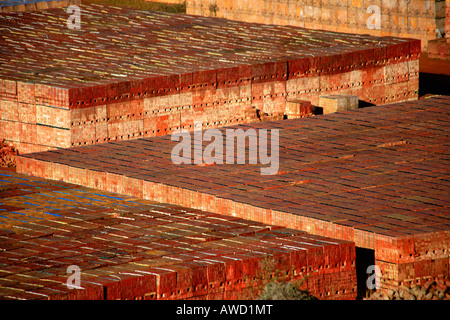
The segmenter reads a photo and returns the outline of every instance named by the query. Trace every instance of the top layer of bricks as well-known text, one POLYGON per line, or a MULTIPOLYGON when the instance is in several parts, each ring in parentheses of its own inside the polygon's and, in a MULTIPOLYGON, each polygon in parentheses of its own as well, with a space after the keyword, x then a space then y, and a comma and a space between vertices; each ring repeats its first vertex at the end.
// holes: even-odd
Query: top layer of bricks
POLYGON ((410 37, 422 40, 422 47, 426 49, 428 41, 439 38, 447 32, 446 26, 449 22, 450 16, 448 11, 449 2, 444 0, 398 0, 366 1, 358 0, 346 1, 334 0, 322 1, 300 0, 258 0, 241 2, 238 7, 235 1, 225 0, 214 0, 214 6, 210 6, 210 1, 200 0, 188 0, 186 8, 187 13, 196 15, 211 16, 236 20, 279 25, 293 25, 307 28, 381 36, 387 35, 391 36, 410 37))
MULTIPOLYGON (((142 11, 96 5, 82 5, 81 10, 81 29, 69 29, 67 23, 70 14, 63 9, 50 9, 44 11, 0 14, 0 79, 40 84, 64 89, 64 94, 68 102, 83 100, 94 104, 96 98, 117 99, 123 95, 139 95, 151 90, 186 90, 194 86, 213 86, 226 85, 226 81, 237 81, 250 78, 257 80, 292 77, 307 70, 314 69, 324 72, 342 72, 352 65, 368 65, 402 56, 406 57, 420 52, 420 41, 386 37, 373 37, 365 35, 354 35, 306 29, 298 27, 255 24, 203 17, 142 11)), ((1 95, 8 94, 8 86, 3 83, 1 95)))
POLYGON ((58 181, 52 181, 0 170, 0 300, 9 299, 186 299, 194 298, 211 299, 251 298, 256 295, 272 273, 286 271, 289 278, 299 279, 308 274, 305 284, 315 296, 322 298, 354 299, 356 295, 355 250, 353 243, 311 235, 307 233, 198 210, 163 204, 82 187, 58 181), (80 288, 76 290, 69 289, 66 284, 71 273, 66 269, 70 266, 80 268, 80 288), (246 291, 250 286, 254 287, 252 291, 246 291))
MULTIPOLYGON (((58 2, 62 0, 57 1, 59 0, 1 0, 0 3, 0 8, 11 6, 24 5, 31 4, 35 4, 41 2, 58 2)), ((68 2, 66 2, 65 5, 66 7, 68 2)))
MULTIPOLYGON (((17 168, 18 172, 79 184, 94 188, 243 218, 288 227, 331 238, 354 241, 356 246, 375 250, 375 258, 383 274, 382 287, 395 287, 408 281, 419 281, 433 277, 448 276, 450 233, 449 210, 448 141, 450 96, 443 96, 416 101, 357 109, 308 118, 257 123, 235 126, 242 129, 280 129, 279 172, 274 175, 261 175, 260 164, 175 165, 170 157, 176 142, 169 136, 128 140, 18 156, 17 168)), ((225 138, 226 130, 234 127, 221 128, 225 138)), ((209 145, 204 138, 203 146, 209 145)))
MULTIPOLYGON (((243 215, 247 218, 285 225, 295 222, 288 215, 277 217, 274 212, 282 212, 305 217, 297 221, 298 228, 323 235, 355 241, 358 246, 372 248, 376 246, 373 238, 359 238, 358 234, 375 234, 394 238, 449 230, 448 211, 448 121, 450 97, 444 96, 412 102, 365 108, 316 117, 236 126, 243 129, 280 129, 279 173, 271 176, 261 175, 259 164, 232 165, 228 164, 203 166, 172 163, 171 152, 178 142, 172 141, 170 136, 140 139, 24 155, 18 159, 17 171, 93 187, 165 202, 197 207, 222 213, 243 215), (241 207, 226 207, 226 203, 219 199, 245 205, 241 207), (254 213, 246 205, 264 209, 254 213), (194 190, 191 196, 189 192, 184 194, 181 190, 194 190), (323 226, 317 225, 318 221, 326 222, 323 226)), ((204 146, 210 143, 203 141, 204 146)))

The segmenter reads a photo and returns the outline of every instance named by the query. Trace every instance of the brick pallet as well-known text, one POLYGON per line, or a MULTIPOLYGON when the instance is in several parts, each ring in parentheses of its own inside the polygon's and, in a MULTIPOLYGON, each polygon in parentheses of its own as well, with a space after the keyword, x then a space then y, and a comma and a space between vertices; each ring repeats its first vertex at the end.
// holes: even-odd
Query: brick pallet
POLYGON ((367 1, 358 0, 346 1, 333 0, 329 1, 293 0, 257 0, 253 1, 215 0, 213 5, 210 1, 202 0, 187 0, 187 13, 196 15, 217 17, 240 21, 254 22, 268 24, 299 26, 314 29, 380 36, 390 36, 414 38, 422 40, 422 48, 426 51, 428 46, 428 42, 441 37, 444 33, 449 34, 450 14, 448 8, 449 0, 401 0, 367 1))
POLYGON ((450 0, 445 0, 445 12, 446 17, 445 22, 445 33, 443 37, 429 41, 428 50, 428 57, 435 59, 443 59, 450 60, 450 0))
POLYGON ((49 9, 56 8, 65 8, 71 5, 80 5, 82 1, 78 0, 58 0, 60 1, 52 0, 46 0, 48 1, 42 0, 7 0, 0 2, 0 12, 6 13, 13 12, 17 12, 32 11, 49 9))
POLYGON ((312 294, 321 299, 356 299, 355 247, 353 243, 316 236, 304 232, 188 208, 154 202, 87 188, 58 181, 51 181, 7 171, 0 171, 0 197, 2 199, 0 221, 0 299, 70 299, 109 299, 151 299, 156 300, 179 299, 254 299, 272 275, 281 280, 301 280, 307 275, 303 289, 308 288, 312 294), (66 268, 76 265, 80 270, 80 289, 69 289, 66 284, 70 275, 66 268))
POLYGON ((166 203, 170 203, 269 224, 287 227, 317 235, 354 242, 356 246, 374 250, 376 263, 382 269, 382 288, 391 288, 434 279, 449 277, 450 224, 448 218, 448 141, 450 96, 439 96, 418 101, 341 111, 336 113, 306 118, 241 125, 234 128, 280 129, 280 159, 278 175, 261 176, 259 164, 217 164, 205 166, 172 163, 170 152, 177 142, 171 141, 170 136, 138 139, 18 156, 17 171, 46 178, 65 181, 103 190, 166 203))
POLYGON ((287 26, 270 26, 187 15, 139 11, 100 5, 81 5, 82 15, 80 29, 70 29, 67 25, 69 14, 63 9, 50 9, 42 11, 0 14, 0 39, 3 51, 0 57, 0 138, 4 138, 22 153, 34 152, 136 138, 167 135, 180 128, 192 130, 194 121, 202 121, 205 128, 311 115, 311 108, 293 110, 287 101, 305 101, 317 106, 320 95, 339 94, 356 95, 363 103, 377 105, 396 101, 415 100, 418 96, 418 61, 421 49, 420 40, 334 33, 287 26))

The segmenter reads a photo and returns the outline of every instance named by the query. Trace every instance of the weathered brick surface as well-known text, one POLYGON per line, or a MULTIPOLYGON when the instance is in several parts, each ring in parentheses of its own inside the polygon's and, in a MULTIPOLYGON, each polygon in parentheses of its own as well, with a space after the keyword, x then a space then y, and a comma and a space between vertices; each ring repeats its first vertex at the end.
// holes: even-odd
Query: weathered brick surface
MULTIPOLYGON (((445 0, 445 4, 440 5, 445 7, 445 34, 443 34, 443 38, 439 38, 434 40, 429 41, 428 54, 429 58, 439 59, 443 59, 450 60, 450 0, 445 0)), ((441 11, 443 10, 441 7, 441 11)))
POLYGON ((355 247, 353 243, 316 236, 300 231, 189 208, 159 203, 87 188, 59 181, 52 181, 6 171, 0 171, 0 294, 0 299, 172 299, 242 299, 255 297, 271 275, 279 274, 280 279, 300 279, 309 274, 305 284, 313 294, 322 299, 356 299, 355 247), (77 265, 81 270, 80 284, 83 289, 69 289, 66 284, 68 278, 67 267, 77 265))
POLYGON ((310 115, 315 111, 315 107, 311 105, 311 102, 302 100, 287 100, 286 103, 286 117, 289 119, 294 119, 304 117, 310 115))
POLYGON ((63 9, 51 9, 33 12, 1 14, 8 19, 0 19, 0 37, 4 50, 0 58, 0 119, 3 129, 0 133, 22 153, 93 144, 111 141, 166 135, 181 127, 191 129, 195 120, 202 120, 206 128, 279 119, 288 113, 286 101, 305 100, 317 106, 321 94, 349 94, 358 96, 359 100, 375 105, 391 102, 418 99, 418 60, 420 53, 420 40, 343 34, 310 30, 298 27, 265 25, 194 16, 140 11, 101 5, 82 6, 81 29, 69 29, 66 24, 69 14, 63 9), (25 124, 33 134, 20 134, 20 124, 25 124))
POLYGON ((434 40, 429 42, 429 46, 428 55, 430 58, 437 59, 445 59, 450 60, 450 38, 442 38, 444 39, 440 39, 434 40))
POLYGON ((450 2, 449 0, 445 0, 445 11, 446 9, 445 17, 446 15, 445 24, 445 36, 448 40, 450 37, 450 18, 446 18, 449 17, 450 17, 450 2))
POLYGON ((334 112, 348 110, 357 109, 359 104, 358 96, 346 95, 323 95, 325 96, 320 96, 319 101, 319 105, 323 110, 323 114, 333 113, 334 112))
POLYGON ((314 29, 380 36, 394 36, 421 39, 423 47, 426 51, 428 42, 437 38, 445 33, 449 34, 450 14, 448 0, 400 0, 366 1, 359 0, 345 1, 276 0, 258 0, 252 1, 218 0, 213 1, 201 0, 187 0, 187 14, 218 17, 240 21, 254 22, 268 24, 299 26, 314 29))
POLYGON ((42 0, 5 0, 0 2, 0 13, 17 12, 44 10, 51 8, 65 8, 71 5, 80 5, 82 1, 78 0, 62 0, 58 1, 42 0))
POLYGON ((117 192, 161 202, 176 204, 265 223, 288 227, 317 235, 355 242, 356 246, 375 250, 375 258, 383 273, 382 285, 386 288, 437 277, 448 277, 449 242, 450 228, 448 217, 448 131, 450 96, 440 96, 413 102, 401 103, 343 111, 327 115, 306 118, 237 126, 245 130, 251 128, 280 129, 280 159, 278 175, 261 176, 259 164, 218 164, 205 166, 172 164, 170 153, 177 142, 171 141, 170 136, 141 139, 25 155, 18 158, 17 171, 52 179, 58 179, 108 191, 117 192))

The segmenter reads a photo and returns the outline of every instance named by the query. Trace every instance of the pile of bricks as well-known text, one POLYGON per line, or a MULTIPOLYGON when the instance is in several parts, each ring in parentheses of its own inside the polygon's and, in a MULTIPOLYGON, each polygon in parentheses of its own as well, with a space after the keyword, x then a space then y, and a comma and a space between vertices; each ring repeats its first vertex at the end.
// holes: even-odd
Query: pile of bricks
POLYGON ((443 59, 450 60, 450 0, 445 1, 446 6, 445 33, 444 37, 430 41, 429 40, 428 53, 428 57, 435 59, 443 59))
POLYGON ((285 114, 287 119, 293 119, 305 117, 315 113, 316 111, 314 106, 312 106, 310 101, 298 100, 287 100, 286 103, 286 112, 285 114))
POLYGON ((445 30, 445 34, 447 38, 450 38, 450 19, 446 18, 449 17, 450 17, 450 2, 449 0, 445 0, 446 6, 446 11, 445 30))
MULTIPOLYGON (((81 5, 82 15, 80 29, 69 28, 68 21, 70 14, 63 9, 54 9, 32 12, 0 14, 0 40, 3 44, 0 59, 0 138, 4 138, 22 153, 34 152, 136 138, 166 135, 180 128, 191 130, 195 120, 203 122, 205 128, 280 119, 293 116, 285 101, 303 100, 317 106, 321 94, 349 94, 358 96, 359 100, 376 105, 396 101, 415 100, 418 96, 418 59, 421 51, 419 40, 344 34, 286 26, 263 25, 186 15, 139 11, 101 5, 81 5)), ((295 114, 299 116, 309 115, 307 108, 295 114)))
POLYGON ((324 95, 319 98, 319 105, 323 110, 323 114, 326 114, 341 111, 348 110, 357 109, 359 105, 359 101, 357 96, 345 95, 324 95))
POLYGON ((319 299, 356 299, 355 247, 353 243, 309 234, 304 232, 188 208, 154 202, 91 189, 58 181, 51 181, 10 172, 0 171, 0 291, 0 299, 152 299, 156 300, 177 299, 244 299, 255 298, 266 283, 277 277, 278 281, 301 280, 307 275, 303 289, 307 289, 319 299), (76 268, 80 271, 78 284, 69 277, 76 275, 67 267, 76 268), (71 289, 67 285, 82 287, 71 289))
POLYGON ((269 24, 298 26, 315 29, 381 36, 391 36, 415 38, 422 40, 422 47, 426 52, 429 40, 435 40, 448 31, 447 26, 450 22, 450 14, 448 10, 449 0, 402 0, 368 1, 357 0, 347 1, 334 0, 328 1, 294 0, 257 0, 253 1, 219 0, 210 1, 204 0, 187 0, 187 14, 218 17, 241 21, 269 24))
POLYGON ((98 189, 166 203, 170 203, 260 222, 293 228, 317 235, 354 242, 356 246, 374 250, 376 263, 382 269, 382 288, 395 288, 415 282, 423 282, 435 278, 449 278, 450 225, 448 215, 448 141, 450 97, 438 96, 411 102, 342 111, 322 116, 235 126, 244 129, 279 129, 279 171, 275 175, 261 176, 261 164, 218 164, 203 166, 185 164, 174 165, 170 155, 177 142, 171 140, 170 136, 139 139, 18 156, 17 171, 46 178, 66 181, 98 189))
POLYGON ((450 38, 445 38, 437 40, 433 41, 430 41, 428 53, 428 57, 435 59, 443 59, 450 60, 450 38))
POLYGON ((185 2, 185 0, 145 0, 147 1, 156 2, 172 4, 181 4, 185 2))
POLYGON ((7 144, 5 140, 6 139, 4 139, 0 141, 0 167, 15 167, 15 156, 17 155, 17 151, 14 147, 7 144))
POLYGON ((60 1, 52 0, 54 1, 46 0, 48 1, 42 0, 7 0, 5 1, 0 1, 0 12, 6 13, 13 12, 17 12, 32 11, 49 9, 56 8, 65 8, 71 5, 77 5, 81 4, 81 0, 58 0, 60 1))

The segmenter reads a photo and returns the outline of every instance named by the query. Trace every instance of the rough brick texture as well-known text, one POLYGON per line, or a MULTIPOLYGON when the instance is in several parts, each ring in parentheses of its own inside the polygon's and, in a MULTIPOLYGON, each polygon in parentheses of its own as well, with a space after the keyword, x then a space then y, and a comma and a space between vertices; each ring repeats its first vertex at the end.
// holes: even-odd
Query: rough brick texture
POLYGON ((78 0, 58 0, 60 1, 52 0, 54 1, 46 0, 5 0, 0 2, 0 13, 20 12, 31 11, 44 10, 54 8, 65 8, 71 5, 80 5, 82 1, 78 0))
POLYGON ((320 96, 319 101, 319 105, 323 110, 323 114, 333 113, 334 112, 348 110, 357 109, 359 104, 358 97, 349 95, 323 95, 325 96, 320 96))
POLYGON ((225 18, 234 20, 270 24, 299 26, 314 29, 380 36, 393 36, 414 38, 422 40, 422 48, 427 49, 428 42, 435 39, 448 32, 448 27, 450 16, 448 0, 401 0, 367 1, 360 0, 344 1, 337 0, 327 1, 295 0, 261 0, 249 1, 227 0, 187 0, 187 13, 192 14, 225 18))
POLYGON ((431 58, 436 59, 443 59, 450 60, 450 38, 444 38, 442 39, 434 40, 429 42, 428 56, 431 58))
POLYGON ((356 246, 375 250, 376 263, 381 267, 383 288, 392 288, 404 284, 427 281, 431 278, 447 278, 450 245, 448 162, 449 152, 448 143, 450 96, 439 96, 413 102, 401 103, 343 111, 321 116, 237 126, 242 129, 280 129, 280 158, 278 175, 261 176, 259 164, 174 165, 171 159, 172 148, 178 143, 169 137, 145 138, 20 156, 17 161, 17 171, 57 180, 61 179, 86 186, 152 200, 179 205, 301 230, 309 233, 343 240, 354 241, 356 246))
POLYGON ((353 243, 312 235, 304 232, 199 210, 158 203, 127 196, 100 191, 58 181, 51 181, 6 171, 0 171, 0 282, 0 299, 99 299, 246 299, 256 297, 263 285, 274 275, 282 279, 301 279, 308 275, 304 284, 316 297, 323 299, 356 299, 355 247, 353 243), (84 289, 69 289, 66 282, 73 273, 67 273, 67 268, 73 265, 80 267, 80 286, 84 289))
POLYGON ((447 17, 450 17, 450 2, 449 0, 445 0, 446 6, 446 11, 445 28, 445 35, 447 39, 450 39, 450 18, 447 17))
POLYGON ((443 38, 441 38, 429 41, 428 54, 429 58, 439 59, 443 59, 450 60, 450 0, 445 0, 445 34, 443 38))
POLYGON ((34 152, 143 137, 167 135, 179 128, 192 129, 195 120, 202 121, 206 128, 279 119, 287 114, 286 100, 305 100, 317 106, 320 94, 350 94, 369 104, 379 105, 388 102, 413 100, 418 98, 418 60, 420 53, 420 40, 342 34, 310 30, 298 27, 255 24, 194 16, 140 11, 101 5, 82 6, 81 29, 69 29, 66 24, 69 14, 63 9, 51 9, 33 12, 1 14, 7 19, 0 19, 0 39, 3 51, 0 60, 0 138, 4 138, 22 153, 34 152))

